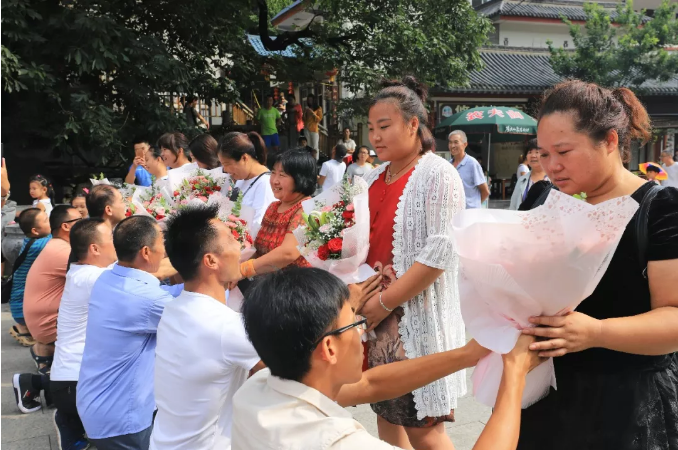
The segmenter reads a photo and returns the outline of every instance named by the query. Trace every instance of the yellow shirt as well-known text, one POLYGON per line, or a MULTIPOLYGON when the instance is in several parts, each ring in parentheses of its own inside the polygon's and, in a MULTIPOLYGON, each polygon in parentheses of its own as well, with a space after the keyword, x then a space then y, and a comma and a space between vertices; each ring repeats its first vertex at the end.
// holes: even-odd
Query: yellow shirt
POLYGON ((308 131, 318 133, 318 125, 321 120, 323 115, 322 108, 318 107, 315 111, 311 111, 307 108, 304 112, 303 119, 305 127, 308 131))

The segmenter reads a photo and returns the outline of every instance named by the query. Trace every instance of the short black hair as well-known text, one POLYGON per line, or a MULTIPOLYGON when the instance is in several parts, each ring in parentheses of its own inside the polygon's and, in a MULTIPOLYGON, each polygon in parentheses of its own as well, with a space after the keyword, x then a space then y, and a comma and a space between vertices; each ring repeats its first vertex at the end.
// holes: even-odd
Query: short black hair
POLYGON ((98 226, 106 222, 101 218, 89 218, 76 222, 71 230, 70 237, 71 252, 70 261, 73 262, 79 262, 86 259, 90 245, 99 242, 98 226))
POLYGON ((311 369, 311 356, 320 337, 336 324, 340 311, 349 297, 348 287, 339 279, 323 269, 289 267, 282 270, 259 276, 247 292, 242 307, 242 314, 247 334, 259 356, 270 370, 272 375, 282 378, 299 382, 311 369))
POLYGON ((156 220, 148 216, 131 216, 120 222, 115 228, 113 236, 114 245, 119 261, 128 262, 132 262, 143 247, 152 247, 159 234, 156 220))
POLYGON ((28 208, 21 212, 18 221, 21 230, 26 236, 30 236, 32 230, 35 226, 36 217, 43 211, 38 208, 28 208))
POLYGON ((298 144, 301 144, 302 141, 308 142, 308 140, 306 136, 302 135, 298 138, 298 144))
POLYGON ((531 150, 539 149, 539 148, 536 137, 532 139, 528 140, 524 154, 525 158, 527 155, 531 150))
POLYGON ((265 98, 267 99, 269 98, 274 99, 274 95, 269 93, 270 94, 267 94, 265 98))
POLYGON ((133 143, 133 145, 144 143, 151 145, 151 141, 147 136, 139 135, 140 136, 135 136, 132 143, 133 143))
POLYGON ((297 148, 280 153, 274 160, 273 165, 280 163, 284 172, 292 177, 295 184, 295 188, 294 192, 302 193, 309 196, 315 192, 317 180, 317 166, 315 158, 309 152, 302 148, 297 148))
POLYGON ((103 218, 105 214, 105 210, 106 206, 112 206, 115 200, 115 193, 118 189, 111 185, 97 185, 92 188, 86 198, 86 206, 90 217, 99 217, 103 218))
POLYGON ((218 239, 218 232, 212 221, 218 218, 218 205, 204 206, 192 205, 181 209, 169 216, 165 233, 165 249, 172 265, 178 272, 184 280, 191 280, 196 277, 204 256, 208 252, 221 253, 221 245, 218 239))
POLYGON ((189 104, 198 99, 198 97, 194 95, 188 95, 186 98, 186 103, 188 103, 189 104))
POLYGON ((336 161, 341 162, 346 155, 347 153, 347 147, 342 144, 337 144, 335 147, 335 151, 334 158, 336 161))
POLYGON ((648 165, 646 169, 647 172, 651 172, 660 173, 661 171, 659 168, 653 165, 648 165))
POLYGON ((62 224, 70 219, 68 211, 71 210, 77 211, 73 206, 69 205, 56 205, 53 209, 50 215, 49 220, 51 231, 53 236, 55 237, 60 234, 62 224))

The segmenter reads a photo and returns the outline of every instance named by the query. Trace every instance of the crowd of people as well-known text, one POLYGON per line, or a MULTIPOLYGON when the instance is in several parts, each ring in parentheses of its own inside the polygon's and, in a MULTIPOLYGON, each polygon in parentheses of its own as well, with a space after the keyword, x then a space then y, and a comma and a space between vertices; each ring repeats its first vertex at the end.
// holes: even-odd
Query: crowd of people
MULTIPOLYGON (((311 97, 300 117, 309 136, 298 137, 299 148, 278 152, 272 127, 259 133, 229 133, 217 140, 206 134, 190 141, 180 133, 165 133, 154 143, 138 139, 126 180, 140 185, 166 182, 172 171, 221 168, 234 182, 234 192, 255 213, 250 225, 256 254, 243 261, 238 243, 214 206, 190 206, 178 210, 161 224, 147 216, 127 216, 123 195, 115 186, 99 184, 73 198, 72 205, 54 205, 49 181, 38 175, 28 181, 34 204, 17 218, 25 238, 13 272, 10 301, 15 339, 29 348, 38 372, 13 375, 17 406, 24 414, 42 409, 41 391, 52 405, 61 449, 86 449, 92 442, 100 449, 266 449, 297 448, 454 449, 444 424, 454 421, 459 398, 467 393, 465 371, 490 352, 466 337, 459 299, 459 259, 455 252, 452 218, 466 208, 479 208, 489 195, 486 176, 477 160, 466 153, 467 136, 458 129, 447 137, 452 162, 438 157, 428 122, 425 87, 409 76, 401 82, 388 82, 369 104, 369 137, 373 150, 355 144, 348 131, 334 147, 331 159, 317 168, 317 124, 323 113, 311 97), (370 247, 366 262, 376 273, 365 282, 347 285, 328 272, 311 266, 298 249, 293 232, 303 221, 302 203, 318 191, 361 176, 369 187, 370 247), (368 402, 377 416, 379 438, 372 436, 344 408, 368 402), (245 296, 239 305, 229 301, 236 288, 245 296), (372 166, 374 155, 383 164, 372 166)), ((551 188, 570 195, 585 193, 592 204, 628 195, 646 206, 646 224, 637 216, 630 222, 600 284, 575 312, 555 317, 535 317, 511 352, 503 355, 504 370, 494 411, 473 449, 678 449, 678 190, 673 187, 657 188, 623 168, 632 140, 650 138, 649 117, 632 92, 568 80, 545 94, 536 139, 528 143, 524 169, 512 196, 511 209, 527 210, 540 206, 551 188), (527 372, 553 356, 559 387, 533 406, 520 411, 527 372), (637 230, 644 232, 646 245, 639 250, 637 230)), ((280 112, 269 100, 259 120, 278 121, 280 112)), ((292 96, 284 110, 301 111, 292 96)), ((3 202, 7 171, 3 164, 3 202)))

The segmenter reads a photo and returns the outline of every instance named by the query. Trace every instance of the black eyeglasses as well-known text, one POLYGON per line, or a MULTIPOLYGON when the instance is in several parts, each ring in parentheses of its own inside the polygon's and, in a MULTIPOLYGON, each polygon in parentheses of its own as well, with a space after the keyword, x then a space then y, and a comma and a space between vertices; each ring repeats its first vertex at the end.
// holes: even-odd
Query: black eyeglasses
POLYGON ((67 221, 61 222, 64 223, 69 223, 78 221, 82 220, 82 217, 80 217, 78 218, 72 219, 67 221))
POLYGON ((357 327, 364 332, 367 328, 367 319, 363 319, 358 321, 354 323, 338 329, 330 331, 324 334, 314 343, 314 348, 325 338, 329 336, 335 336, 340 334, 353 328, 357 327))

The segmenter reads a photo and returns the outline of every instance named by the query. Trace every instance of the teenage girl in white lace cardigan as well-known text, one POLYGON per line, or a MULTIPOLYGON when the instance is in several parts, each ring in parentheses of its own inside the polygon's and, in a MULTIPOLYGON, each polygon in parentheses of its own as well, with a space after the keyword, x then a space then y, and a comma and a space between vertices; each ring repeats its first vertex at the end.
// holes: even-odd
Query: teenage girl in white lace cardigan
MULTIPOLYGON (((369 264, 382 273, 384 289, 380 295, 372 298, 360 309, 377 335, 368 345, 368 360, 370 367, 458 348, 465 344, 465 331, 460 311, 457 284, 458 260, 452 244, 451 223, 453 215, 464 209, 465 201, 461 179, 453 166, 433 153, 434 139, 427 127, 427 113, 424 106, 426 90, 409 77, 401 82, 388 82, 372 102, 369 113, 369 138, 380 160, 387 162, 364 176, 369 186, 371 222, 369 264)), ((466 393, 465 372, 461 371, 399 398, 371 405, 377 414, 380 439, 403 449, 454 449, 445 432, 444 421, 453 421, 458 397, 466 393)))

